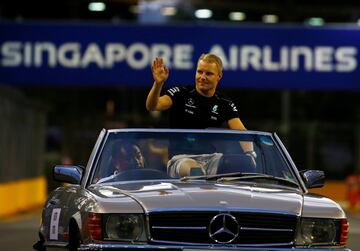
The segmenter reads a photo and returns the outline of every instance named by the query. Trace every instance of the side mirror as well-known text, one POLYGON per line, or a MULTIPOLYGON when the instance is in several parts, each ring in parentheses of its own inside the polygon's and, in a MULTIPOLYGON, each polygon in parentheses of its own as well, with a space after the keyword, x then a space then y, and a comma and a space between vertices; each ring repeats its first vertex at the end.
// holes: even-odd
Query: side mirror
POLYGON ((324 186, 325 180, 325 174, 323 171, 319 170, 301 170, 300 173, 305 184, 307 188, 319 188, 324 186))
POLYGON ((57 165, 53 168, 53 179, 56 181, 73 184, 80 184, 83 175, 84 169, 83 167, 79 166, 78 166, 57 165))

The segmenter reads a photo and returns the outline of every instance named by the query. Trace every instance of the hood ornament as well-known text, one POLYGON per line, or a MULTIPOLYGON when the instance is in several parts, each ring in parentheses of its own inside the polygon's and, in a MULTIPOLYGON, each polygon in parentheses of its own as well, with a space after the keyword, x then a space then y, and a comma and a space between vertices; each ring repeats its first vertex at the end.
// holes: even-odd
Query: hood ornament
POLYGON ((239 233, 239 225, 235 217, 229 214, 223 213, 224 214, 219 214, 212 218, 209 225, 209 234, 210 238, 214 240, 217 243, 225 244, 226 243, 230 243, 236 239, 238 237, 239 233))

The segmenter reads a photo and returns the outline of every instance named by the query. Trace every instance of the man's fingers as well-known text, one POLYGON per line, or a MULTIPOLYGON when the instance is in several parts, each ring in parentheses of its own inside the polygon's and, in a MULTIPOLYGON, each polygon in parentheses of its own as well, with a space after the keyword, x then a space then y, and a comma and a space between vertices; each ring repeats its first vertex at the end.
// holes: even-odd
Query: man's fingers
POLYGON ((163 59, 157 57, 153 60, 151 69, 153 74, 154 78, 161 77, 166 79, 164 80, 166 80, 169 74, 169 70, 164 63, 163 59))
POLYGON ((157 57, 154 62, 156 63, 154 64, 156 68, 159 68, 159 60, 157 57))
POLYGON ((162 58, 160 58, 156 57, 153 61, 153 66, 157 68, 164 67, 164 62, 162 58))

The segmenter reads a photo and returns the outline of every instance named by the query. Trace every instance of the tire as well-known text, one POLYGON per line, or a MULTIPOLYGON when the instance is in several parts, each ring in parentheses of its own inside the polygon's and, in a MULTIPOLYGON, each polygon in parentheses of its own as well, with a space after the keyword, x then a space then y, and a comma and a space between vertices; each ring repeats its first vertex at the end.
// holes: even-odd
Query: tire
POLYGON ((33 245, 33 249, 39 251, 46 251, 46 246, 45 248, 44 243, 45 241, 43 237, 39 232, 39 241, 38 241, 33 245))
POLYGON ((69 239, 68 250, 71 251, 78 251, 78 249, 80 245, 80 234, 78 228, 75 224, 71 224, 70 227, 69 239))
POLYGON ((33 245, 33 249, 37 251, 46 251, 46 249, 43 244, 44 244, 44 241, 40 240, 33 245))

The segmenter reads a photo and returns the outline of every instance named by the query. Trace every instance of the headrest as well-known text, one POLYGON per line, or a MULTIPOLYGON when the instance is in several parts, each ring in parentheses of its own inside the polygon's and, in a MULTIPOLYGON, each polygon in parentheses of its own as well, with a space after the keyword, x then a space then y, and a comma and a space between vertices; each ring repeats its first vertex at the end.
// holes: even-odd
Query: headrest
POLYGON ((255 172, 256 167, 255 166, 251 157, 245 154, 224 154, 221 159, 218 166, 217 173, 220 174, 238 172, 255 172))

